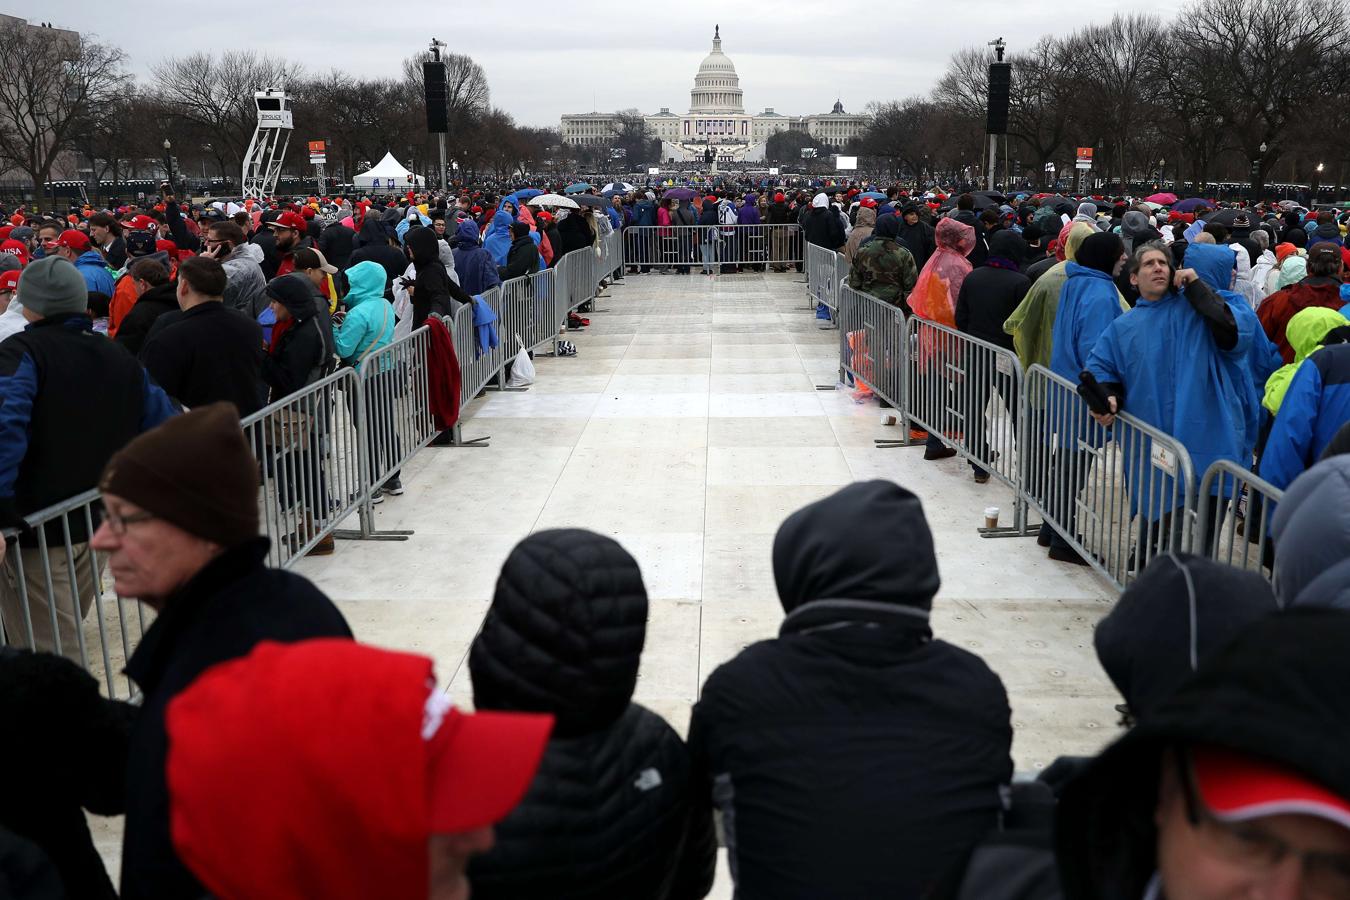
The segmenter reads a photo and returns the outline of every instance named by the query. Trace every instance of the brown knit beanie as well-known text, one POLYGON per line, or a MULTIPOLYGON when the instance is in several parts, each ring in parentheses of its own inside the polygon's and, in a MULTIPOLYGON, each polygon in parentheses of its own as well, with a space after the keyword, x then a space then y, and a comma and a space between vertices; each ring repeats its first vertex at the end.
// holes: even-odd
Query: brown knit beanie
POLYGON ((172 418, 132 440, 107 463, 99 489, 124 499, 200 538, 229 547, 259 536, 257 463, 241 428, 236 406, 220 401, 172 418))

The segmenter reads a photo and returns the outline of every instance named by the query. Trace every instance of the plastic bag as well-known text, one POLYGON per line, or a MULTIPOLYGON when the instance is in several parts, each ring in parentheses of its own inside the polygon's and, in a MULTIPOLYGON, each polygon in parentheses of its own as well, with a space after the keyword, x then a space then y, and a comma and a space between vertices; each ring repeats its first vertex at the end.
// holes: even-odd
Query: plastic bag
POLYGON ((520 349, 513 362, 507 386, 514 388, 526 387, 534 383, 536 378, 536 370, 520 335, 515 336, 520 349))

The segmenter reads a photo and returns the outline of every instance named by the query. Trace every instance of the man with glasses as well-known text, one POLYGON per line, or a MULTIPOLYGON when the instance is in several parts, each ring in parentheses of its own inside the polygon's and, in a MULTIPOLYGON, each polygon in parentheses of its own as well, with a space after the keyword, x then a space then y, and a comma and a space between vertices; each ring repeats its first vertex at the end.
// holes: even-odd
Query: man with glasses
POLYGON ((1056 847, 1064 897, 1117 900, 1342 900, 1350 895, 1350 694, 1344 687, 1350 680, 1350 612, 1294 609, 1270 615, 1243 629, 1234 640, 1202 662, 1195 675, 1065 788, 1057 811, 1056 847))
POLYGON ((122 863, 121 897, 198 897, 207 893, 178 858, 170 836, 165 715, 171 701, 212 665, 246 655, 261 641, 291 642, 320 637, 351 638, 350 628, 332 602, 304 577, 267 566, 268 539, 261 535, 257 499, 257 463, 239 423, 239 410, 225 402, 200 407, 134 439, 108 462, 100 483, 106 514, 90 545, 106 557, 118 596, 137 599, 158 613, 125 669, 145 695, 127 743, 126 819, 122 863))
POLYGON ((18 287, 28 328, 0 343, 0 529, 17 531, 17 547, 8 547, 13 537, 0 544, 0 618, 8 644, 57 652, 81 662, 79 630, 96 592, 100 573, 89 550, 86 518, 78 512, 65 521, 59 516, 45 526, 45 554, 35 530, 26 527, 23 518, 92 489, 109 458, 131 438, 176 414, 178 410, 130 354, 110 341, 91 338, 93 324, 88 314, 88 291, 83 277, 70 261, 53 256, 32 262, 23 270, 18 287))

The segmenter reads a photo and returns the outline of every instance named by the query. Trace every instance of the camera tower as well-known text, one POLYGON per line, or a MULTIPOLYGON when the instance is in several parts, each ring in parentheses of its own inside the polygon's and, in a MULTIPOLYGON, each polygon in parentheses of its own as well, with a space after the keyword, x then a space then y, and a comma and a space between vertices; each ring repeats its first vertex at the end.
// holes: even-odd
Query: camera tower
POLYGON ((254 93, 257 110, 257 124, 243 163, 242 192, 244 197, 257 199, 274 194, 293 126, 291 100, 284 88, 269 89, 254 93))

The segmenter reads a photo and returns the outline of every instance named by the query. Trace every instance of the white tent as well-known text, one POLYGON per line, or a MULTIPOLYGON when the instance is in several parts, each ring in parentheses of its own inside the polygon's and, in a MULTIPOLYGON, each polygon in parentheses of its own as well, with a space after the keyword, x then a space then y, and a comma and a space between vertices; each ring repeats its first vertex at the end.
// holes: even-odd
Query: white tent
POLYGON ((410 172, 397 161, 388 151, 382 160, 369 170, 355 175, 353 183, 358 190, 402 191, 413 185, 420 187, 424 185, 424 178, 415 175, 413 181, 409 181, 410 172))

